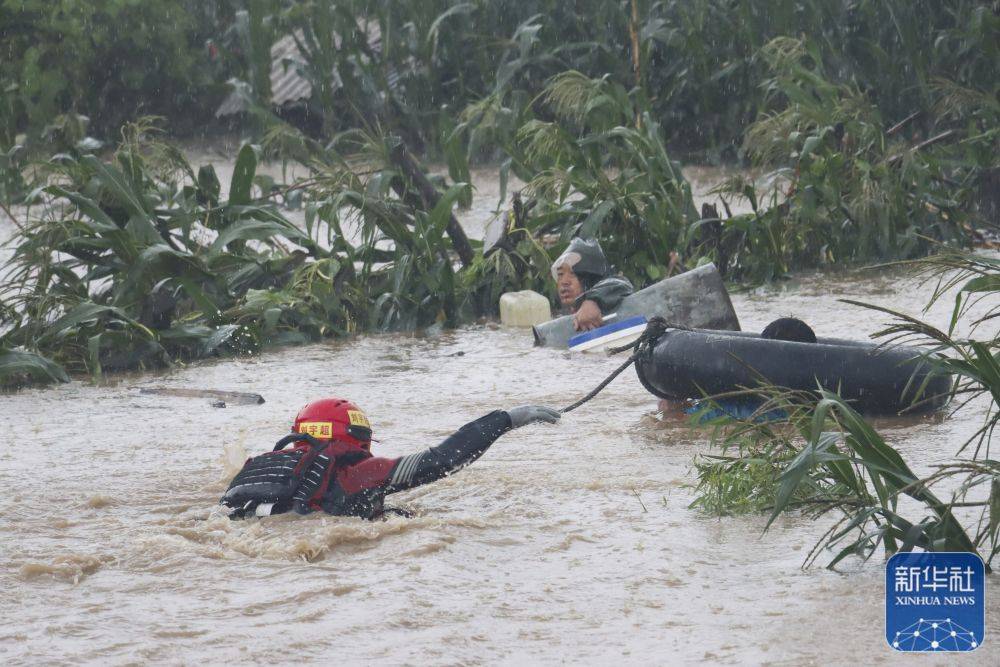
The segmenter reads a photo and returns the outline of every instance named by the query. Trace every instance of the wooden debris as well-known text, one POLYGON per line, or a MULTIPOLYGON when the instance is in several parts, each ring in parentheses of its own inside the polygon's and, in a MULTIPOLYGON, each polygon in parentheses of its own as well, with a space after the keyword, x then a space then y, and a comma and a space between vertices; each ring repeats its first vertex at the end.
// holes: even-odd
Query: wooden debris
POLYGON ((219 402, 241 405, 262 404, 266 401, 261 395, 253 393, 213 390, 174 388, 140 388, 140 394, 190 398, 202 398, 214 399, 219 402))

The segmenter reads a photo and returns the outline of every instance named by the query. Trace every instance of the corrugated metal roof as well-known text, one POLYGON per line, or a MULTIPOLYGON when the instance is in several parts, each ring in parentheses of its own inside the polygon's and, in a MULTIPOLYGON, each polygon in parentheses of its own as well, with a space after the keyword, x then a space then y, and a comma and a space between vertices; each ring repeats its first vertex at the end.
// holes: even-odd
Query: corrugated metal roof
MULTIPOLYGON (((293 37, 289 35, 280 39, 271 48, 272 64, 270 75, 270 82, 272 94, 271 102, 273 106, 280 106, 301 99, 308 99, 311 95, 312 91, 310 82, 299 74, 300 68, 306 67, 306 63, 293 37)), ((339 76, 335 70, 332 73, 336 82, 336 87, 340 86, 339 76)))
MULTIPOLYGON (((287 35, 276 41, 271 48, 271 57, 272 61, 270 74, 271 96, 271 106, 280 107, 286 104, 311 97, 312 92, 311 83, 299 73, 307 64, 296 42, 296 37, 301 41, 303 34, 301 30, 292 35, 287 35)), ((215 112, 216 118, 245 111, 248 107, 248 90, 233 82, 234 90, 226 98, 215 112)), ((381 37, 380 26, 376 23, 368 23, 366 27, 369 45, 373 52, 381 52, 381 37)), ((391 69, 387 76, 390 88, 395 88, 400 78, 399 74, 395 69, 391 69)), ((331 73, 336 91, 343 84, 335 68, 331 73)), ((335 35, 335 46, 339 48, 340 36, 335 35)))

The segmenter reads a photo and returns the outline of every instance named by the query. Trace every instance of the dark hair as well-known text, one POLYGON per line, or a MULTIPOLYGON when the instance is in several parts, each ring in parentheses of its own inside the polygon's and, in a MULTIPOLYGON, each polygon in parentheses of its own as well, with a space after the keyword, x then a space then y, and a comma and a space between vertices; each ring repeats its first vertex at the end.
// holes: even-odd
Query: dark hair
POLYGON ((776 320, 767 325, 761 334, 762 338, 795 342, 812 343, 817 343, 817 337, 811 328, 804 322, 796 318, 784 317, 776 320))

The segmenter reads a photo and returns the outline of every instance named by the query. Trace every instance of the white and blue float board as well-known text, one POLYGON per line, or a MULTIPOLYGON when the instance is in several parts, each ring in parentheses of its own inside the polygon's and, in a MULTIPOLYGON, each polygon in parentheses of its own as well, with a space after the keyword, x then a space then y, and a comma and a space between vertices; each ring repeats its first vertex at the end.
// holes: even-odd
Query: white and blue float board
POLYGON ((599 347, 606 346, 632 336, 637 336, 645 330, 647 323, 646 317, 640 315, 628 318, 618 322, 607 324, 589 331, 576 334, 569 339, 569 350, 584 351, 599 347))

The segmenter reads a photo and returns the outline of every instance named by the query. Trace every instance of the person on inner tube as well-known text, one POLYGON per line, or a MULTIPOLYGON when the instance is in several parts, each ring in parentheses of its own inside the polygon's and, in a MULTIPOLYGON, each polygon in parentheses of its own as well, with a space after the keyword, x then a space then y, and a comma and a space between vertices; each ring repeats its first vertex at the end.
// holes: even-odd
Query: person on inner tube
POLYGON ((625 297, 633 293, 633 286, 625 277, 615 274, 597 240, 574 237, 567 248, 552 264, 552 274, 557 286, 560 301, 566 311, 573 314, 575 331, 591 330, 602 325, 604 314, 613 311, 625 297))
POLYGON ((327 398, 309 403, 297 414, 290 434, 280 440, 273 451, 248 459, 219 502, 227 508, 230 519, 260 517, 292 511, 301 514, 323 511, 329 514, 374 519, 384 515, 384 496, 433 482, 455 472, 479 458, 497 438, 510 430, 536 422, 556 423, 561 412, 547 407, 528 405, 492 412, 465 425, 439 444, 419 452, 396 458, 377 457, 371 454, 372 430, 366 414, 355 403, 339 398, 327 398))
MULTIPOLYGON (((714 402, 715 406, 707 406, 695 399, 681 400, 660 399, 658 406, 664 417, 684 417, 701 412, 698 422, 703 423, 725 416, 737 419, 746 419, 753 415, 761 405, 761 401, 750 396, 720 398, 714 402)), ((768 324, 761 333, 761 338, 804 343, 817 343, 817 338, 811 327, 801 320, 793 317, 782 317, 768 324)), ((764 421, 787 418, 782 410, 774 410, 759 417, 764 421)))

